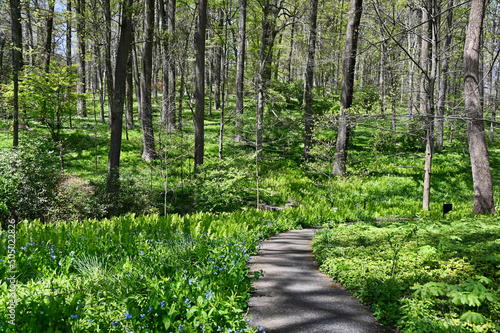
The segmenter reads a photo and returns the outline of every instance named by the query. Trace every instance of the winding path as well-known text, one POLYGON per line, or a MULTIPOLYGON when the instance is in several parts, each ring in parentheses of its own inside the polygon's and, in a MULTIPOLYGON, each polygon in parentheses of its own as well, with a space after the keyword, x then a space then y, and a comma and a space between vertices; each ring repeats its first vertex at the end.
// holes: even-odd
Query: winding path
POLYGON ((273 237, 263 243, 260 253, 252 258, 250 262, 250 272, 263 270, 266 274, 253 283, 255 289, 249 301, 249 315, 252 319, 251 326, 260 327, 268 333, 318 332, 327 333, 371 333, 394 332, 391 328, 378 324, 368 308, 361 304, 348 292, 335 283, 326 275, 318 271, 318 265, 314 259, 311 250, 311 244, 315 229, 291 230, 273 237))

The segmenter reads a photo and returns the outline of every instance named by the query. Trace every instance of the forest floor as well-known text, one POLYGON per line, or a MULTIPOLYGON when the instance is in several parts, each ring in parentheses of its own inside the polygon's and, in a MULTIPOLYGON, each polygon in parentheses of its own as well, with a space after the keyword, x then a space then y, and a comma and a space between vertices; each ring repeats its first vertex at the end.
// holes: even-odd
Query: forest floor
POLYGON ((368 308, 357 301, 352 294, 334 282, 326 275, 320 272, 311 251, 311 243, 315 233, 315 229, 303 229, 291 231, 277 235, 262 243, 261 252, 250 260, 250 268, 252 275, 256 273, 262 275, 253 284, 254 290, 249 301, 249 315, 252 321, 250 325, 269 333, 290 332, 372 333, 395 332, 392 328, 379 324, 368 308))

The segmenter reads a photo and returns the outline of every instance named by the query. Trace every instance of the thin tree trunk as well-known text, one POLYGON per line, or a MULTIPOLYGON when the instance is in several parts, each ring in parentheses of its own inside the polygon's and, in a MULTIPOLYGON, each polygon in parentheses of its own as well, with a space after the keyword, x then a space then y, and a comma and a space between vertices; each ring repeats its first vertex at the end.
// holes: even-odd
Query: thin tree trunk
MULTIPOLYGON (((133 57, 134 73, 134 81, 135 87, 136 101, 138 105, 138 120, 140 121, 142 116, 141 99, 140 79, 139 70, 139 65, 137 51, 134 43, 132 42, 133 43, 132 48, 133 57)), ((132 37, 133 39, 133 34, 132 37)))
POLYGON ((305 91, 304 95, 305 99, 305 127, 304 150, 303 154, 304 158, 309 158, 309 154, 312 144, 312 137, 313 117, 312 102, 313 98, 312 94, 314 79, 315 56, 317 31, 316 32, 317 24, 318 0, 312 0, 311 6, 310 25, 309 47, 306 67, 305 82, 305 91))
POLYGON ((235 136, 234 140, 237 142, 241 142, 243 140, 242 133, 242 118, 244 106, 243 97, 244 99, 244 76, 245 58, 246 18, 246 14, 247 0, 239 0, 239 13, 238 36, 237 68, 236 81, 236 99, 235 136))
MULTIPOLYGON (((111 15, 110 0, 103 0, 103 6, 105 21, 105 46, 104 44, 105 52, 105 61, 106 83, 106 88, 108 99, 108 109, 111 110, 113 101, 114 80, 113 75, 111 57, 111 42, 112 44, 111 35, 111 15)), ((108 123, 111 127, 112 117, 112 113, 110 110, 109 115, 108 123)))
MULTIPOLYGON (((176 120, 176 104, 175 99, 176 89, 175 91, 176 83, 176 59, 175 55, 176 39, 176 25, 175 21, 176 13, 176 0, 169 0, 168 3, 167 14, 168 38, 168 46, 170 51, 168 57, 168 121, 172 128, 178 127, 176 120)), ((180 114, 179 117, 180 120, 180 114)))
POLYGON ((222 65, 222 59, 223 51, 222 40, 221 36, 224 23, 224 11, 219 7, 218 14, 218 22, 216 30, 216 39, 215 62, 215 66, 213 74, 214 82, 214 109, 219 110, 221 107, 221 87, 222 65), (220 43, 216 41, 219 39, 220 43))
POLYGON ((143 144, 143 151, 142 158, 149 162, 157 158, 155 147, 155 141, 153 127, 151 91, 151 86, 153 54, 154 12, 155 11, 154 0, 145 0, 145 17, 143 51, 141 67, 141 97, 143 144))
POLYGON ((205 89, 205 41, 206 31, 207 9, 207 0, 200 0, 198 3, 198 18, 195 37, 196 62, 195 67, 195 85, 196 83, 195 94, 196 101, 195 110, 194 133, 195 139, 194 166, 195 173, 196 171, 196 167, 202 165, 204 161, 204 129, 205 89))
POLYGON ((19 104, 18 97, 19 85, 18 87, 19 79, 19 75, 22 59, 22 36, 21 17, 20 4, 19 0, 10 0, 11 21, 12 39, 12 43, 14 47, 12 50, 13 76, 13 140, 13 147, 17 148, 19 144, 19 125, 18 121, 19 115, 19 104))
MULTIPOLYGON (((423 193, 423 210, 430 210, 430 195, 432 168, 432 161, 434 150, 434 91, 437 68, 437 43, 438 25, 436 19, 437 7, 436 0, 427 0, 427 11, 424 9, 425 14, 423 16, 430 18, 424 27, 427 28, 427 36, 431 41, 422 40, 422 49, 426 49, 428 53, 425 53, 428 58, 425 62, 421 59, 424 71, 428 66, 430 57, 430 70, 428 74, 422 73, 427 80, 427 85, 424 84, 425 100, 425 112, 426 144, 423 193)), ((422 57, 424 55, 422 50, 422 57)))
POLYGON ((464 53, 464 86, 465 108, 468 119, 467 124, 469 140, 469 148, 472 170, 474 189, 474 199, 473 212, 482 214, 495 212, 490 164, 484 129, 483 112, 481 105, 479 63, 480 57, 479 53, 480 49, 484 9, 484 0, 472 0, 468 26, 465 42, 464 53))
POLYGON ((49 4, 48 15, 46 24, 47 28, 45 47, 44 72, 48 73, 50 69, 50 65, 52 50, 52 40, 53 30, 54 14, 55 0, 49 0, 49 4))
POLYGON ((453 0, 448 3, 448 12, 446 25, 445 32, 445 39, 443 47, 443 59, 441 69, 441 76, 439 84, 438 100, 437 104, 436 125, 436 149, 441 151, 444 147, 444 137, 444 118, 448 81, 449 53, 450 55, 449 49, 451 44, 452 38, 451 30, 453 22, 453 0))
POLYGON ((66 32, 66 62, 67 66, 71 66, 72 64, 72 4, 71 0, 67 0, 66 19, 66 27, 67 25, 66 32))
POLYGON ((120 38, 117 51, 115 73, 116 83, 113 98, 111 135, 110 136, 110 145, 108 159, 108 180, 107 189, 108 193, 115 193, 119 188, 119 171, 121 147, 123 120, 123 111, 125 99, 126 87, 126 73, 127 63, 132 41, 132 23, 131 19, 132 13, 131 9, 133 5, 133 0, 127 0, 123 7, 123 17, 120 32, 120 38))
POLYGON ((132 51, 129 54, 127 65, 127 79, 126 92, 127 96, 126 119, 126 129, 134 129, 133 106, 134 101, 133 94, 133 86, 134 88, 133 80, 133 76, 132 55, 132 51))
POLYGON ((274 41, 277 33, 276 26, 276 22, 280 9, 276 3, 266 0, 263 4, 262 26, 260 46, 259 57, 259 68, 257 88, 256 138, 256 145, 257 157, 258 159, 262 158, 263 140, 263 123, 264 101, 264 95, 267 90, 267 85, 271 78, 271 67, 274 41))
POLYGON ((78 95, 77 106, 77 110, 78 116, 83 117, 87 117, 86 108, 86 98, 82 95, 86 93, 86 62, 85 58, 86 54, 85 35, 85 0, 76 0, 77 22, 77 52, 78 72, 79 78, 77 84, 77 91, 78 95))
POLYGON ((290 42, 290 48, 288 60, 288 81, 289 83, 292 82, 293 78, 292 73, 292 60, 294 45, 295 24, 295 16, 293 16, 292 21, 291 31, 290 42))
POLYGON ((346 164, 347 160, 349 139, 351 130, 347 114, 347 110, 351 107, 352 103, 354 86, 354 79, 359 28, 362 12, 362 0, 351 0, 350 4, 349 19, 346 34, 346 42, 343 69, 343 73, 341 97, 341 114, 339 118, 339 124, 333 170, 334 174, 341 176, 345 176, 346 172, 346 164))

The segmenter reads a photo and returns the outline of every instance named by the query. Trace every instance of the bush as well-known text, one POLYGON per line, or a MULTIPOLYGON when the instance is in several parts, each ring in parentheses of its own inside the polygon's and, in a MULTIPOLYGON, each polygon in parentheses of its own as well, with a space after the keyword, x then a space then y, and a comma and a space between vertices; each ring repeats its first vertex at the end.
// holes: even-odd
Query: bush
POLYGON ((0 179, 0 216, 3 227, 8 219, 14 219, 17 221, 24 219, 38 219, 45 221, 50 220, 50 208, 54 201, 54 196, 56 185, 58 181, 60 173, 58 155, 55 151, 50 143, 28 141, 21 145, 16 149, 5 149, 0 152, 0 172, 3 176, 0 179))

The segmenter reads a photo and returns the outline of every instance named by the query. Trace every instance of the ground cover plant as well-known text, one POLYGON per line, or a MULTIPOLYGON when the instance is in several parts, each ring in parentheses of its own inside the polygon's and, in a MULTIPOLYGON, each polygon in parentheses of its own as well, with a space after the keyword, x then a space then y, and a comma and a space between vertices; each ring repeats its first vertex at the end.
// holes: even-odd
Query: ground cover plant
MULTIPOLYGON (((260 240, 276 233, 300 226, 292 213, 285 215, 267 211, 250 211, 217 215, 206 213, 184 216, 170 215, 165 218, 154 215, 139 217, 129 215, 108 220, 43 224, 37 221, 17 225, 17 249, 15 260, 18 277, 16 283, 17 300, 16 313, 17 328, 8 325, 9 318, 5 310, 0 316, 0 332, 240 332, 251 332, 245 317, 251 279, 262 275, 249 276, 247 264, 251 254, 256 252, 260 240)), ((7 308, 10 301, 7 282, 1 282, 0 307, 7 308)), ((7 258, 7 231, 0 235, 0 257, 7 258)), ((9 265, 6 259, 0 259, 0 273, 2 281, 7 281, 9 265)))
POLYGON ((362 302, 370 306, 381 323, 399 327, 404 332, 497 332, 500 328, 500 286, 499 282, 500 266, 500 219, 496 217, 474 217, 388 222, 362 222, 350 225, 342 224, 331 229, 326 228, 318 232, 313 242, 313 251, 321 266, 321 270, 352 292, 362 302))

